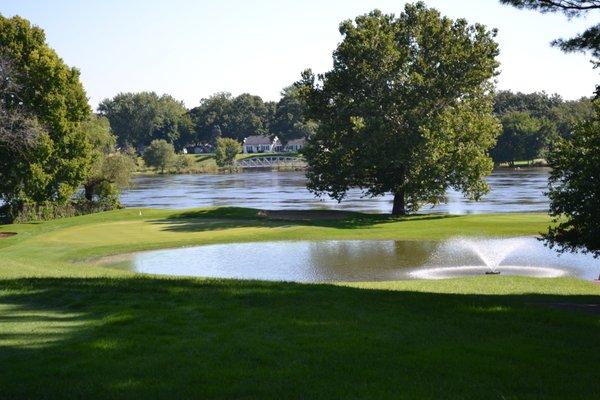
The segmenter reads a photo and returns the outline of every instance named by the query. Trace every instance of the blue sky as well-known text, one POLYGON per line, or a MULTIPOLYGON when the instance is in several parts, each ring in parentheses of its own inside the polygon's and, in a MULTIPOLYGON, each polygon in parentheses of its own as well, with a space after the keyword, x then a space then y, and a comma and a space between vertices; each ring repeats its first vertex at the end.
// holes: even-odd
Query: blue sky
MULTIPOLYGON (((121 92, 149 90, 171 94, 191 107, 197 105, 200 99, 218 91, 229 91, 235 95, 245 92, 261 95, 265 100, 278 100, 281 89, 298 79, 300 72, 307 67, 322 73, 331 67, 331 54, 341 38, 337 29, 340 21, 378 8, 386 12, 400 13, 404 1, 372 0, 222 0, 218 1, 182 0, 2 0, 0 11, 5 16, 21 15, 44 29, 49 43, 67 63, 80 69, 83 83, 94 108, 101 100, 121 92)), ((526 92, 544 90, 570 99, 591 94, 598 78, 586 55, 566 54, 548 45, 553 38, 573 36, 598 20, 598 14, 569 21, 561 15, 541 14, 500 5, 497 0, 427 0, 427 4, 454 18, 463 17, 472 22, 479 22, 499 29, 501 73, 498 79, 498 88, 526 92)))

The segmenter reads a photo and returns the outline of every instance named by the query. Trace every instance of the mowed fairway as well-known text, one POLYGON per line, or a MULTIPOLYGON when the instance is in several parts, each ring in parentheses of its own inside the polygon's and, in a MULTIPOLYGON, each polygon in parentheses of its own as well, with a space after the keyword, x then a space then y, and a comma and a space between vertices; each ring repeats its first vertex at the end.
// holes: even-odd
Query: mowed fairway
POLYGON ((186 211, 125 210, 43 223, 2 226, 0 230, 18 232, 16 236, 0 240, 0 396, 6 398, 278 398, 440 398, 555 399, 600 398, 598 370, 600 363, 600 316, 592 305, 600 303, 600 286, 572 278, 542 279, 511 277, 483 277, 438 281, 413 281, 322 285, 150 277, 95 265, 94 257, 147 249, 222 242, 311 239, 439 239, 457 235, 513 236, 538 234, 550 224, 547 216, 534 214, 488 215, 452 217, 426 216, 401 219, 345 213, 341 219, 278 220, 258 217, 256 210, 228 208, 186 211))

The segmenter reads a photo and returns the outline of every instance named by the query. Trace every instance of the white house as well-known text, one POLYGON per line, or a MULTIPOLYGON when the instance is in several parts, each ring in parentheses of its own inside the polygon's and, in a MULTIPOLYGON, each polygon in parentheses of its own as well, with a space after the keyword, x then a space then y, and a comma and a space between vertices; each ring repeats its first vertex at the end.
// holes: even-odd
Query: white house
POLYGON ((188 153, 199 154, 207 153, 211 153, 214 151, 214 147, 210 144, 206 143, 202 144, 199 144, 193 147, 189 147, 188 149, 188 153))
POLYGON ((271 140, 269 137, 257 135, 253 135, 245 138, 243 142, 243 153, 256 153, 273 152, 277 152, 282 151, 283 147, 279 139, 275 137, 271 140))
POLYGON ((300 139, 295 139, 288 141, 288 142, 284 147, 284 151, 287 152, 297 152, 301 150, 305 145, 306 143, 306 139, 302 138, 300 139))
POLYGON ((284 147, 278 137, 274 137, 272 140, 268 137, 259 135, 253 135, 245 138, 243 142, 243 153, 253 153, 276 152, 299 152, 305 145, 307 141, 303 138, 290 140, 284 147))

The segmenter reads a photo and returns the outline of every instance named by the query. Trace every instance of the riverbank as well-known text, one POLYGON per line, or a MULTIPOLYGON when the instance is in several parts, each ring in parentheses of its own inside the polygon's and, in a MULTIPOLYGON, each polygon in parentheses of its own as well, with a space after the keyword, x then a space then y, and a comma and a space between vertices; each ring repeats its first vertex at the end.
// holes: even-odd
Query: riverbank
POLYGON ((549 168, 546 159, 536 159, 534 160, 523 160, 515 161, 511 163, 506 162, 504 163, 495 164, 495 168, 523 168, 527 169, 532 168, 549 168))
POLYGON ((518 236, 539 234, 551 222, 544 214, 506 214, 455 216, 433 215, 395 219, 382 215, 346 213, 337 218, 322 218, 314 211, 306 217, 262 214, 256 209, 223 208, 180 211, 128 209, 34 224, 0 226, 0 231, 17 233, 0 239, 0 309, 1 320, 0 363, 7 366, 0 373, 1 398, 479 398, 490 396, 513 398, 593 398, 600 390, 600 383, 595 379, 600 353, 597 342, 600 318, 584 306, 600 303, 600 287, 592 283, 570 278, 544 279, 513 277, 483 277, 438 281, 366 282, 343 286, 204 279, 176 279, 141 275, 95 265, 90 261, 101 256, 151 249, 213 243, 310 239, 440 239, 458 235, 518 236))
MULTIPOLYGON (((244 168, 238 166, 218 167, 215 160, 215 156, 212 152, 202 154, 179 154, 177 160, 162 173, 157 169, 145 166, 141 158, 138 158, 135 174, 140 175, 162 175, 185 174, 223 174, 240 173, 244 171, 244 168)), ((260 153, 256 154, 238 154, 236 157, 236 162, 256 158, 277 156, 302 158, 296 153, 260 153)), ((305 169, 297 166, 280 165, 270 168, 275 171, 297 171, 305 169)))
MULTIPOLYGON (((218 167, 216 164, 214 154, 210 153, 203 154, 178 154, 179 160, 162 172, 156 169, 145 166, 139 157, 135 174, 140 175, 162 175, 185 174, 227 174, 244 172, 244 168, 232 166, 230 167, 218 167)), ((495 169, 525 169, 548 168, 547 163, 544 159, 537 159, 532 161, 517 161, 511 164, 507 163, 502 163, 495 165, 495 169)), ((253 158, 277 156, 294 157, 303 158, 297 153, 261 153, 259 154, 239 154, 235 157, 237 162, 253 158)), ((305 169, 298 166, 284 166, 271 167, 273 171, 300 171, 305 169)))

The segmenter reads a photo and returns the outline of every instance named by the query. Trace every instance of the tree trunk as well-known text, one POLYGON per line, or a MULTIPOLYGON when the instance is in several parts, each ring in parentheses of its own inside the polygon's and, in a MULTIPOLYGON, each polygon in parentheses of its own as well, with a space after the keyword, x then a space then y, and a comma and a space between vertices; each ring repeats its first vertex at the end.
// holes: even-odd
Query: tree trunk
POLYGON ((93 201, 94 193, 94 185, 92 184, 88 185, 84 185, 84 195, 87 201, 93 201))
POLYGON ((399 216, 406 215, 405 200, 405 195, 404 190, 401 190, 394 193, 394 197, 392 213, 393 216, 399 216))

